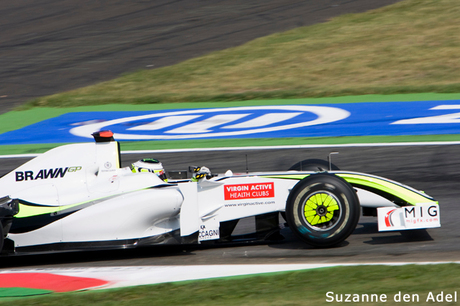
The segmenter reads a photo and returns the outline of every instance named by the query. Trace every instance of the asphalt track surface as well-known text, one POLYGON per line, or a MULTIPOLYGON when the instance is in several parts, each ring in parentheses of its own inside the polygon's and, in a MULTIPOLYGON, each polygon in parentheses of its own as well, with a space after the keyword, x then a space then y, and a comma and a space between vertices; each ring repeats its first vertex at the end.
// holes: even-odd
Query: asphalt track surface
POLYGON ((256 38, 302 26, 323 22, 334 16, 347 13, 358 13, 397 2, 401 0, 260 0, 253 1, 241 0, 224 1, 168 0, 138 0, 134 1, 116 0, 23 0, 19 1, 1 1, 0 6, 0 77, 0 114, 31 99, 89 85, 118 77, 124 73, 170 65, 215 51, 240 45, 256 38))
MULTIPOLYGON (((156 265, 232 264, 307 263, 344 263, 391 262, 458 261, 460 252, 459 235, 457 226, 460 215, 458 207, 460 171, 459 145, 427 145, 423 146, 346 147, 307 149, 279 149, 261 150, 205 152, 163 153, 150 156, 135 154, 122 154, 123 167, 143 157, 154 157, 160 159, 167 170, 186 170, 190 165, 200 166, 207 165, 214 173, 222 173, 228 169, 244 173, 246 169, 246 160, 250 172, 265 171, 286 170, 298 161, 313 158, 325 159, 330 151, 339 151, 338 155, 333 155, 333 162, 343 170, 365 172, 393 179, 424 191, 438 200, 441 206, 441 228, 413 231, 390 232, 378 233, 376 218, 370 217, 362 217, 354 233, 340 246, 326 249, 313 248, 297 240, 287 227, 280 232, 285 236, 284 241, 212 247, 196 246, 159 246, 144 249, 96 252, 87 252, 2 258, 1 267, 58 267, 156 265)), ((7 172, 26 159, 2 159, 0 165, 0 175, 7 172)))

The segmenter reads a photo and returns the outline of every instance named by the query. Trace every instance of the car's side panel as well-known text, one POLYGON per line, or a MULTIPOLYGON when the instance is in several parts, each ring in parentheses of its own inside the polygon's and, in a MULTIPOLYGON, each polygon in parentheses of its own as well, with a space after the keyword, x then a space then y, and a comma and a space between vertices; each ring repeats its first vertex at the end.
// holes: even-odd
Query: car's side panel
POLYGON ((183 202, 181 207, 180 216, 180 236, 188 236, 198 231, 200 224, 199 211, 197 191, 197 182, 185 182, 178 185, 178 187, 183 197, 183 202))
POLYGON ((278 211, 284 211, 289 191, 297 182, 288 180, 259 177, 257 176, 250 176, 246 177, 232 177, 219 181, 220 186, 210 189, 203 190, 199 193, 200 213, 201 218, 218 213, 220 222, 224 221, 238 219, 278 211))
POLYGON ((214 178, 210 180, 203 179, 198 182, 185 182, 178 185, 184 196, 184 202, 181 209, 181 236, 186 236, 198 231, 199 227, 205 225, 209 222, 222 222, 244 218, 274 212, 284 211, 290 190, 298 181, 294 180, 277 179, 249 175, 247 176, 221 177, 216 179, 214 178))
POLYGON ((35 230, 21 233, 10 233, 8 237, 15 242, 17 248, 41 244, 56 243, 104 241, 127 239, 136 239, 163 234, 178 229, 178 222, 163 222, 167 220, 177 218, 183 198, 177 188, 170 187, 155 189, 146 189, 109 198, 80 209, 35 230))

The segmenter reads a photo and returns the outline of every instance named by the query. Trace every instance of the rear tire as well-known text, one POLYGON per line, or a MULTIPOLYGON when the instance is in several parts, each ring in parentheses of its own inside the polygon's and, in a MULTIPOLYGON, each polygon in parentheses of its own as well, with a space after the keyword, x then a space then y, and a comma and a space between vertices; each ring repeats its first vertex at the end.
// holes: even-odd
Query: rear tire
MULTIPOLYGON (((329 171, 329 162, 324 160, 318 159, 308 159, 299 162, 290 167, 288 170, 305 171, 329 171)), ((331 170, 340 170, 335 164, 331 163, 331 170)))
POLYGON ((355 229, 360 217, 360 207, 359 200, 353 188, 343 179, 334 175, 326 173, 317 173, 309 176, 298 183, 292 191, 288 199, 286 207, 286 216, 289 226, 296 236, 306 243, 318 247, 328 247, 336 245, 344 241, 355 229))

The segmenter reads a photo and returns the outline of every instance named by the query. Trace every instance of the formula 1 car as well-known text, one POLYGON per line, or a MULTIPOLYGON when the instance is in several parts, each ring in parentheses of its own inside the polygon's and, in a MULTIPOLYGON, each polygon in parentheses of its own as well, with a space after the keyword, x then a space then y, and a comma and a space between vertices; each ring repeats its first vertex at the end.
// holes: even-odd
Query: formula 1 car
POLYGON ((398 230, 440 227, 438 202, 426 194, 405 185, 384 178, 362 173, 326 169, 313 163, 297 163, 290 171, 262 173, 233 174, 230 170, 222 175, 212 175, 206 167, 195 168, 192 179, 167 180, 157 160, 145 160, 132 167, 121 167, 119 143, 115 141, 111 131, 102 131, 93 134, 96 142, 66 145, 52 149, 17 168, 0 179, 0 221, 2 254, 28 252, 136 247, 160 244, 186 244, 236 241, 243 238, 232 234, 240 218, 254 217, 256 224, 253 237, 260 239, 277 237, 280 228, 279 213, 285 218, 289 227, 300 240, 317 247, 329 247, 343 242, 356 228, 361 212, 374 215, 378 211, 379 230, 398 230), (148 163, 157 166, 154 170, 148 169, 148 163))

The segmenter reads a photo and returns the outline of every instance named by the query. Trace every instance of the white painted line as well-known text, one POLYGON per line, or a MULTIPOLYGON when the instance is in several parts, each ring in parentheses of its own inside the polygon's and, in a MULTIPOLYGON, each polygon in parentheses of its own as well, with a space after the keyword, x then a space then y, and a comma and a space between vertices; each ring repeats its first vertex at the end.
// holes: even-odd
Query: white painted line
POLYGON ((181 124, 199 117, 201 117, 197 115, 191 115, 187 116, 170 116, 161 118, 150 123, 129 128, 126 130, 139 130, 152 131, 161 129, 166 128, 170 126, 181 124))
POLYGON ((232 125, 221 127, 224 129, 237 129, 252 128, 256 128, 270 125, 274 124, 291 119, 297 116, 303 114, 299 112, 293 113, 271 113, 265 114, 253 119, 240 123, 232 125))
POLYGON ((227 114, 225 115, 216 115, 198 122, 196 122, 167 131, 166 133, 171 134, 203 134, 212 132, 212 128, 218 126, 224 125, 242 118, 247 116, 250 114, 227 114))
MULTIPOLYGON (((199 152, 228 151, 257 150, 266 150, 289 149, 304 149, 327 148, 338 148, 355 147, 380 147, 403 146, 425 146, 460 145, 460 141, 447 141, 443 142, 409 142, 387 143, 362 143, 340 144, 323 144, 301 145, 275 146, 260 146, 238 147, 228 147, 206 148, 197 148, 175 149, 151 150, 139 150, 121 151, 121 154, 140 154, 163 153, 199 152)), ((0 155, 0 159, 13 158, 32 158, 41 155, 41 152, 36 154, 22 154, 0 155)))
POLYGON ((0 159, 15 158, 33 158, 42 154, 38 153, 36 154, 21 154, 5 155, 0 155, 0 159))

